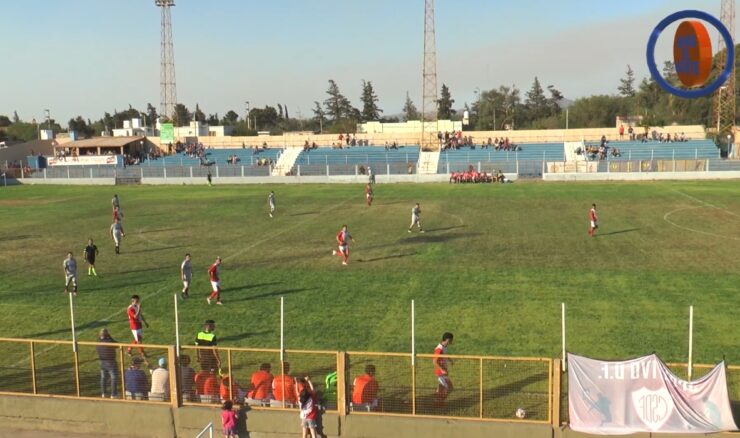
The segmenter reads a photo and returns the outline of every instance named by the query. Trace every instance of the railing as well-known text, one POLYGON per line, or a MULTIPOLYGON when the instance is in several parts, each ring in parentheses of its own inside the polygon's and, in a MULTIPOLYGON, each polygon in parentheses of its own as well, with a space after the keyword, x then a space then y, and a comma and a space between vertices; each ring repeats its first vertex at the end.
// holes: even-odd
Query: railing
POLYGON ((204 437, 207 432, 209 438, 213 438, 214 436, 214 429, 213 422, 210 422, 209 424, 205 426, 203 430, 197 434, 195 438, 200 438, 204 437))

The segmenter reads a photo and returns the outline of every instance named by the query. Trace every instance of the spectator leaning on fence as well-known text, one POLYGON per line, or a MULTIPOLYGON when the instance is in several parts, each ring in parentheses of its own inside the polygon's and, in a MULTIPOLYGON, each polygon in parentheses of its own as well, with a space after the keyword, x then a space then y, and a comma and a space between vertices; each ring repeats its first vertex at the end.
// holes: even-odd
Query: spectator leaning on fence
MULTIPOLYGON (((109 393, 111 398, 118 398, 118 368, 116 358, 117 348, 112 346, 97 345, 96 348, 100 364, 100 384, 102 397, 106 398, 109 393), (110 391, 105 391, 110 388, 110 391)), ((106 328, 102 328, 99 333, 98 343, 113 343, 117 342, 111 336, 106 328)))
POLYGON ((143 359, 137 356, 132 359, 131 366, 125 371, 124 376, 126 388, 126 391, 136 398, 144 398, 148 389, 148 384, 146 374, 140 369, 143 359))
POLYGON ((359 376, 354 380, 353 385, 352 401, 355 410, 375 411, 378 406, 378 397, 379 387, 375 377, 376 369, 374 365, 368 364, 365 368, 365 374, 359 376))

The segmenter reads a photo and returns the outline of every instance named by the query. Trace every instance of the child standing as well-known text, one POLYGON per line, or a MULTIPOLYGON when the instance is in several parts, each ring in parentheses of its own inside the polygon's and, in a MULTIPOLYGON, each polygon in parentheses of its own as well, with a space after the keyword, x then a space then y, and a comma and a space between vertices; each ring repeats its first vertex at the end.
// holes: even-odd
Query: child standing
POLYGON ((223 405, 221 416, 222 417, 223 435, 226 438, 237 438, 238 436, 236 429, 237 413, 233 409, 233 401, 226 401, 223 405))
POLYGON ((317 425, 316 421, 318 413, 318 408, 317 401, 313 386, 309 377, 296 379, 295 387, 300 406, 300 413, 302 433, 302 438, 306 438, 309 431, 312 438, 317 438, 317 425))

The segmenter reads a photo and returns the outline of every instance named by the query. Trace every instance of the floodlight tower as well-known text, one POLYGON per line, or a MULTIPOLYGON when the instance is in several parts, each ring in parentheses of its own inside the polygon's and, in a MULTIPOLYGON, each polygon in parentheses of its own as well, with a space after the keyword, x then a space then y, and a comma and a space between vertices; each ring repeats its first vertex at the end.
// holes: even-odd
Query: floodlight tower
MULTIPOLYGON (((729 136, 733 143, 735 136, 736 114, 736 89, 735 66, 733 65, 731 74, 726 82, 717 90, 714 102, 714 109, 713 113, 717 130, 718 139, 721 140, 729 136)), ((720 20, 727 29, 732 37, 733 43, 735 39, 735 0, 722 0, 721 5, 721 9, 720 20)), ((734 47, 726 47, 724 39, 720 37, 718 47, 719 52, 718 61, 718 68, 723 68, 726 62, 727 50, 734 50, 734 47)), ((740 157, 736 145, 734 156, 740 157)))
POLYGON ((155 5, 161 8, 161 55, 160 78, 160 115, 169 118, 170 120, 174 118, 174 108, 177 102, 175 72, 174 54, 171 19, 171 7, 175 6, 175 0, 155 0, 155 5))
MULTIPOLYGON (((426 121, 437 122, 437 90, 436 49, 434 0, 425 0, 424 42, 423 83, 422 122, 422 132, 421 147, 424 148, 427 143, 433 143, 425 137, 426 121)), ((437 131, 437 124, 434 123, 432 128, 435 134, 437 131)))

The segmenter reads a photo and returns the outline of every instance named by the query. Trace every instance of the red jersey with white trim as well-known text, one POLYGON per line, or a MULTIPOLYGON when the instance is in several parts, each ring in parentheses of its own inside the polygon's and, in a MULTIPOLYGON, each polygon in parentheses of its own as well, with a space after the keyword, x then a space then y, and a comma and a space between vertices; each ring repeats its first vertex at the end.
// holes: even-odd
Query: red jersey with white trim
POLYGON ((210 281, 219 281, 219 271, 220 265, 214 263, 208 270, 210 281))
POLYGON ((595 208, 591 208, 589 212, 589 219, 592 221, 597 221, 597 217, 595 208))
POLYGON ((348 240, 352 238, 348 231, 342 231, 340 230, 337 235, 337 240, 340 246, 345 246, 348 244, 348 240))
POLYGON ((140 316, 140 308, 136 305, 132 304, 128 307, 127 311, 130 327, 130 329, 134 330, 138 330, 142 329, 142 322, 140 316))
POLYGON ((448 361, 441 356, 447 354, 447 347, 440 343, 434 350, 434 357, 435 373, 437 376, 441 376, 446 375, 447 362, 448 361))

